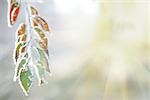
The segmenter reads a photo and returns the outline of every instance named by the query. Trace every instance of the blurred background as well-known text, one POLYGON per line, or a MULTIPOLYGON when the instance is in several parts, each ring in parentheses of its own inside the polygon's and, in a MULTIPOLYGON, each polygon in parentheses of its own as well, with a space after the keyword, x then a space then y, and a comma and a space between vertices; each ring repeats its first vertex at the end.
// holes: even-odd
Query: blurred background
POLYGON ((36 79, 28 97, 25 96, 18 83, 13 82, 13 78, 15 66, 12 58, 15 41, 15 31, 20 23, 24 21, 25 15, 22 7, 17 23, 11 28, 7 27, 7 0, 0 0, 0 100, 150 100, 150 0, 45 0, 41 3, 33 1, 32 4, 38 8, 41 15, 47 20, 53 31, 53 35, 49 37, 50 63, 51 61, 52 76, 47 78, 49 83, 41 87, 38 86, 36 79))

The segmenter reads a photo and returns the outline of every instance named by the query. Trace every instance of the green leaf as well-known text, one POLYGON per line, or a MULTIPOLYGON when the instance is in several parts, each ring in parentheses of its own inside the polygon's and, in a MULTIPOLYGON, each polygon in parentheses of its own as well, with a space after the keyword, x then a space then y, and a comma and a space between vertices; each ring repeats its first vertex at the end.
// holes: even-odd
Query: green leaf
POLYGON ((19 74, 20 69, 23 68, 26 63, 26 59, 22 59, 21 62, 20 62, 18 67, 17 68, 16 74, 15 77, 17 78, 19 74))
POLYGON ((35 67, 36 69, 36 73, 38 77, 39 82, 39 86, 40 86, 44 83, 46 83, 45 78, 45 76, 46 72, 50 73, 49 65, 48 60, 48 58, 44 50, 39 48, 37 48, 37 50, 39 57, 38 61, 35 67))
POLYGON ((19 72, 19 81, 20 85, 23 90, 25 94, 25 95, 29 95, 28 94, 33 82, 33 75, 30 68, 27 66, 25 68, 21 68, 21 70, 19 72))
POLYGON ((48 73, 49 72, 50 72, 49 66, 48 57, 43 49, 37 48, 39 55, 39 59, 40 57, 39 61, 48 73))

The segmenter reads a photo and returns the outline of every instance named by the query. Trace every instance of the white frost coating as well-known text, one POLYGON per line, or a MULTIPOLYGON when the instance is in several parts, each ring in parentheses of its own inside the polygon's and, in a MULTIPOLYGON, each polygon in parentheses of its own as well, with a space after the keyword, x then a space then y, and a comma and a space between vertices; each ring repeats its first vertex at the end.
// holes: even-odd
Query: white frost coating
MULTIPOLYGON (((29 86, 30 84, 28 83, 26 83, 29 87, 28 86, 27 92, 23 85, 21 79, 20 74, 21 76, 21 71, 26 68, 27 65, 32 68, 32 70, 29 67, 29 71, 31 70, 32 75, 33 75, 33 67, 34 69, 34 71, 37 76, 39 82, 39 86, 44 85, 42 84, 41 83, 41 79, 44 84, 45 84, 49 83, 45 80, 46 71, 51 77, 51 72, 47 72, 46 70, 41 70, 45 72, 42 74, 39 73, 40 69, 39 70, 37 66, 38 62, 33 63, 32 58, 34 58, 34 56, 30 54, 32 53, 31 49, 35 48, 36 51, 35 45, 34 46, 32 41, 35 39, 33 37, 37 36, 34 34, 35 32, 33 29, 32 25, 31 27, 32 18, 36 17, 35 16, 31 16, 30 6, 29 2, 41 2, 44 0, 37 0, 39 1, 35 0, 34 1, 32 0, 26 0, 26 2, 24 2, 24 8, 26 15, 25 32, 26 33, 22 35, 19 35, 18 37, 18 32, 21 28, 24 23, 21 23, 16 31, 16 38, 15 47, 13 55, 14 64, 16 65, 15 70, 15 74, 13 80, 14 81, 18 81, 19 84, 26 96, 28 96, 28 94, 31 88, 33 84, 31 81, 31 85, 31 86, 29 86), (16 50, 17 46, 21 43, 27 43, 19 48, 19 53, 17 61, 16 60, 15 54, 16 56, 16 50), (18 39, 22 40, 22 39, 25 34, 27 34, 26 41, 19 41, 18 43, 18 39), (19 65, 22 61, 24 59, 26 59, 25 65, 24 63, 20 68, 19 65), (20 54, 20 50, 24 47, 26 47, 25 50, 25 52, 20 54), (25 56, 28 52, 28 58, 25 57, 25 56)), ((10 22, 9 13, 8 11, 8 26, 10 27, 12 26, 10 22)), ((32 80, 33 77, 29 77, 31 76, 27 77, 32 80)), ((8 10, 9 9, 10 11, 10 4, 8 4, 9 6, 8 10)), ((40 25, 38 28, 42 28, 40 25)), ((48 59, 48 57, 46 54, 46 58, 48 59)), ((20 4, 22 2, 19 0, 20 4)), ((32 6, 35 8, 37 7, 32 6)), ((35 44, 38 45, 36 42, 35 44)), ((48 62, 49 64, 49 59, 48 62)), ((7 2, 9 3, 11 2, 7 2)))

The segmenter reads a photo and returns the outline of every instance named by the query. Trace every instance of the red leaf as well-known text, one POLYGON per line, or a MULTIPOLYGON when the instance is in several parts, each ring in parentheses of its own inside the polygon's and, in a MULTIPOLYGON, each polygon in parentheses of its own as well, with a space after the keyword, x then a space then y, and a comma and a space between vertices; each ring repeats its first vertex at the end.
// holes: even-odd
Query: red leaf
POLYGON ((8 22, 9 26, 10 26, 14 25, 18 17, 20 9, 20 0, 16 1, 13 1, 11 0, 9 4, 9 6, 8 13, 9 11, 8 15, 9 13, 8 18, 8 22))

